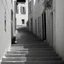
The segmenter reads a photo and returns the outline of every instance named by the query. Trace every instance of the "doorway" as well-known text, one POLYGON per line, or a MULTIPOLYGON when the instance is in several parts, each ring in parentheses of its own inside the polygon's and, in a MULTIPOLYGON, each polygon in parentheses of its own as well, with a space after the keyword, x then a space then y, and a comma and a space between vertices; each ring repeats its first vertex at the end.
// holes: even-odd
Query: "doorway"
POLYGON ((31 18, 31 31, 33 31, 33 18, 31 18))
POLYGON ((15 31, 16 29, 16 25, 17 19, 15 17, 15 31))
POLYGON ((43 40, 46 40, 46 12, 43 12, 42 15, 42 34, 43 40))
POLYGON ((13 10, 11 10, 11 40, 13 36, 13 10))
POLYGON ((35 32, 37 36, 37 17, 35 20, 35 32))
POLYGON ((50 17, 51 20, 50 25, 50 34, 51 42, 51 46, 53 46, 53 12, 51 12, 50 17))
POLYGON ((22 18, 22 24, 26 23, 25 22, 24 18, 23 20, 22 18))

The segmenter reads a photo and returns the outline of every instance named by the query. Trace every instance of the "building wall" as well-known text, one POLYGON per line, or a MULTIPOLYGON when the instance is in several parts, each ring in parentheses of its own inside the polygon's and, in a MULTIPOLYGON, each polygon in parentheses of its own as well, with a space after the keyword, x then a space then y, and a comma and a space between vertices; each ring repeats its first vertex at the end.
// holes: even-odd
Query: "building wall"
POLYGON ((53 11, 52 9, 53 13, 53 28, 50 27, 52 27, 51 20, 51 14, 50 10, 47 10, 47 42, 50 43, 50 46, 51 44, 56 51, 63 59, 64 61, 64 24, 63 26, 64 22, 64 14, 63 16, 64 12, 64 6, 63 8, 64 4, 64 0, 59 1, 61 0, 53 0, 53 11), (53 36, 53 41, 51 41, 51 38, 52 32, 53 30, 53 35, 52 38, 53 36), (50 29, 54 29, 52 30, 50 29))
POLYGON ((26 3, 22 4, 24 3, 19 3, 18 6, 18 14, 16 14, 16 21, 17 19, 16 25, 26 25, 26 24, 28 20, 28 0, 26 0, 26 3), (25 7, 26 11, 26 14, 21 14, 20 7, 22 7, 20 6, 25 7), (22 24, 22 19, 25 19, 25 24, 22 24))
POLYGON ((11 7, 12 9, 11 4, 11 0, 0 0, 0 61, 4 55, 9 48, 10 48, 11 44, 11 7), (6 24, 5 21, 5 17, 6 16, 6 24), (5 11, 6 11, 6 15, 5 15, 5 11))
POLYGON ((56 49, 56 2, 57 1, 53 0, 52 7, 52 9, 47 9, 46 12, 46 39, 48 43, 52 46, 53 46, 54 49, 56 49))
POLYGON ((42 27, 41 26, 42 26, 42 14, 44 10, 43 2, 44 0, 39 0, 39 3, 38 0, 31 0, 32 3, 31 3, 32 11, 31 14, 29 14, 29 25, 30 25, 29 28, 31 29, 31 21, 30 20, 31 18, 33 18, 33 32, 36 36, 40 37, 42 39, 42 27), (39 19, 38 19, 39 18, 39 19), (38 20, 39 20, 39 21, 38 20))
MULTIPOLYGON (((64 61, 64 24, 63 26, 64 22, 64 6, 63 8, 64 4, 64 0, 53 0, 53 9, 48 9, 44 12, 46 12, 46 39, 48 43, 52 46, 53 46, 53 47, 59 55, 60 56, 63 58, 64 61)), ((43 38, 42 35, 43 37, 42 23, 42 16, 41 16, 44 10, 43 1, 45 0, 39 0, 39 3, 38 0, 29 0, 32 2, 31 5, 32 9, 31 7, 32 11, 30 15, 29 13, 28 19, 29 17, 29 28, 30 32, 32 27, 33 29, 33 31, 32 31, 34 34, 42 39, 43 38), (32 25, 34 26, 31 27, 31 18, 33 18, 33 22, 32 20, 33 24, 32 25)), ((29 10, 30 12, 30 9, 29 10)))
POLYGON ((56 50, 60 55, 60 57, 61 55, 64 60, 64 6, 63 8, 64 4, 64 0, 59 1, 61 0, 56 0, 56 50))

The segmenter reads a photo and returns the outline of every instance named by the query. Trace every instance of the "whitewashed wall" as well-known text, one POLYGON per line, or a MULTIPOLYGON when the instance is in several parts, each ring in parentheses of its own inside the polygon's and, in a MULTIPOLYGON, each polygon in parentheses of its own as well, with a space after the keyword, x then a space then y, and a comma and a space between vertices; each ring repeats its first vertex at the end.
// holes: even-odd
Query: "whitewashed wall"
POLYGON ((60 55, 60 57, 61 55, 64 60, 64 0, 59 1, 61 0, 56 0, 56 50, 60 55))
POLYGON ((24 24, 25 26, 28 20, 28 0, 26 0, 26 3, 22 4, 24 3, 19 3, 18 6, 19 13, 17 14, 16 15, 16 21, 17 19, 16 25, 23 25, 21 21, 23 19, 25 19, 25 24, 24 24), (21 14, 20 7, 23 6, 24 6, 26 10, 26 14, 21 14))
MULTIPOLYGON (((32 6, 31 7, 32 7, 32 13, 31 14, 29 14, 29 25, 31 25, 31 21, 30 20, 31 18, 33 18, 33 33, 42 39, 42 13, 43 13, 43 9, 44 9, 43 2, 44 0, 39 0, 39 3, 38 0, 32 0, 32 4, 31 4, 32 6), (38 17, 40 17, 40 21, 38 22, 38 17), (38 28, 38 23, 40 24, 38 28), (37 28, 35 28, 36 26, 37 28), (36 19, 36 22, 35 22, 36 19), (35 24, 36 23, 36 24, 35 24), (37 29, 37 30, 36 30, 37 29)), ((30 26, 29 27, 31 29, 30 26)))
POLYGON ((4 55, 9 48, 10 48, 11 44, 11 0, 0 0, 0 61, 4 55), (5 17, 4 19, 5 13, 5 8, 6 10, 6 33, 5 31, 4 27, 5 29, 5 22, 4 24, 5 17))
POLYGON ((53 44, 54 50, 55 48, 56 52, 63 58, 64 61, 64 6, 63 8, 64 4, 64 0, 53 0, 53 39, 53 43, 51 41, 51 33, 52 31, 50 31, 51 29, 51 24, 50 26, 51 21, 50 17, 51 19, 50 14, 50 10, 47 11, 47 41, 48 43, 53 44))
MULTIPOLYGON (((51 44, 56 51, 63 59, 64 61, 64 6, 63 8, 64 4, 64 0, 53 0, 53 10, 47 10, 46 13, 46 18, 47 22, 46 20, 47 25, 46 23, 47 31, 46 35, 47 39, 47 42, 50 43, 50 46, 51 44), (53 12, 53 19, 52 21, 51 12, 53 12), (52 38, 54 39, 52 41, 51 37, 52 38), (52 35, 53 35, 54 36, 52 36, 52 35)), ((29 28, 31 31, 31 23, 30 19, 33 18, 33 33, 35 34, 39 37, 42 38, 42 19, 39 23, 40 23, 39 28, 41 29, 39 33, 38 29, 39 31, 38 27, 38 17, 40 17, 42 13, 44 8, 43 4, 42 4, 44 0, 39 0, 39 2, 38 4, 38 0, 32 0, 32 7, 31 5, 32 9, 32 14, 29 14, 29 28), (36 34, 36 30, 35 32, 36 28, 35 27, 37 26, 37 34, 36 34), (35 19, 37 20, 36 24, 37 23, 35 26, 35 19)))

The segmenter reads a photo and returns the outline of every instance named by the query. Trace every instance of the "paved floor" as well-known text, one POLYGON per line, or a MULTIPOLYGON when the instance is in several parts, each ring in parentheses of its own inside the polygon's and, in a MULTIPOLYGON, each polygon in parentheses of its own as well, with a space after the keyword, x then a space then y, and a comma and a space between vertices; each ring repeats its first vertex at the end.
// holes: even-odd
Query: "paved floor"
POLYGON ((43 41, 42 41, 32 33, 28 31, 27 27, 21 27, 17 29, 18 31, 17 36, 16 34, 18 44, 22 44, 29 43, 43 43, 43 41))

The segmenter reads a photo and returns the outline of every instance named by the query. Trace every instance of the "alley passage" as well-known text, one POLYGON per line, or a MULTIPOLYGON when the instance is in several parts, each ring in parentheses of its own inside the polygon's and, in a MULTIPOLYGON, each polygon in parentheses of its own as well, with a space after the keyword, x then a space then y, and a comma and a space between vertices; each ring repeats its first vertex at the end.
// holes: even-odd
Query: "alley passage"
POLYGON ((6 53, 4 58, 2 60, 1 64, 64 64, 62 60, 58 55, 53 49, 52 47, 48 45, 48 43, 42 41, 37 37, 30 32, 28 31, 27 27, 22 27, 16 30, 18 30, 17 36, 16 34, 17 40, 17 44, 14 44, 12 45, 10 50, 6 53))

